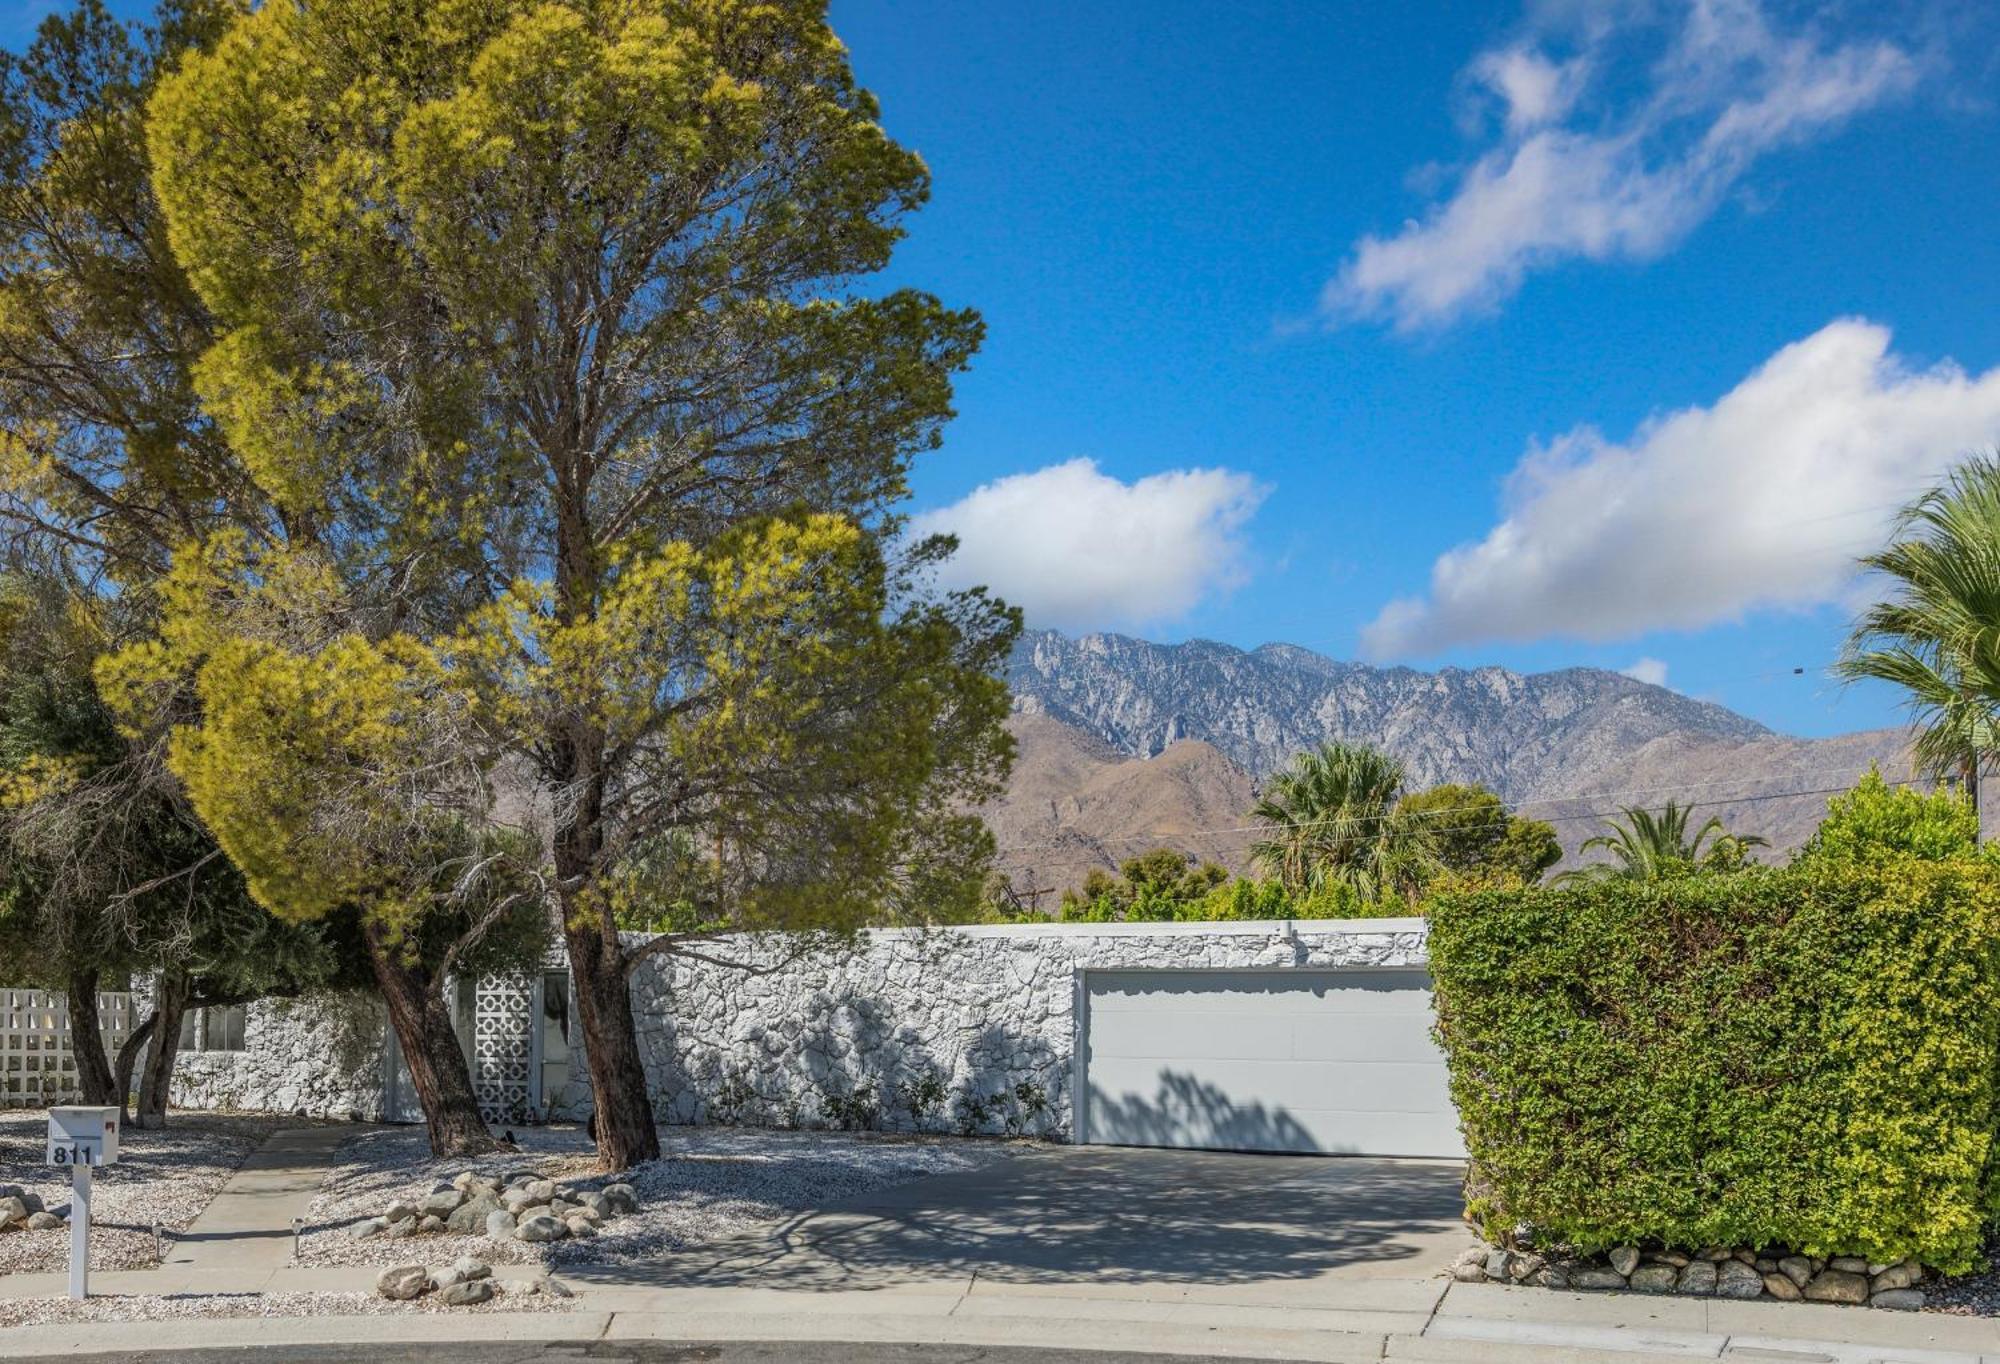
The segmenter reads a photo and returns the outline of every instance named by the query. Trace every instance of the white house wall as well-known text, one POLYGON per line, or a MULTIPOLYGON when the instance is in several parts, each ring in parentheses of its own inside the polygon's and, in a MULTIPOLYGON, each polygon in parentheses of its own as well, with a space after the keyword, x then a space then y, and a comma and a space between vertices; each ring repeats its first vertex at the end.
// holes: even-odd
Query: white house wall
MULTIPOLYGON (((1427 960, 1421 919, 1328 922, 1074 925, 1061 924, 876 932, 851 949, 822 952, 759 975, 667 955, 651 958, 633 974, 634 1013, 656 1111, 668 1122, 821 1125, 874 1109, 872 1121, 891 1130, 916 1127, 906 1098, 925 1088, 942 1098, 923 1115, 922 1126, 945 1131, 965 1124, 992 1132, 1013 1125, 1059 1137, 1070 1133, 1079 971, 1112 970, 1423 966, 1427 960)), ((187 1107, 232 1107, 380 1117, 382 1105, 383 1028, 380 1007, 352 996, 344 1001, 270 1002, 252 1007, 244 1052, 183 1055, 174 1100, 187 1107)), ((556 1117, 582 1118, 589 1107, 583 1055, 572 1024, 571 1082, 565 1096, 545 1096, 556 1117)), ((769 966, 784 949, 776 942, 722 939, 702 943, 704 954, 769 966)))

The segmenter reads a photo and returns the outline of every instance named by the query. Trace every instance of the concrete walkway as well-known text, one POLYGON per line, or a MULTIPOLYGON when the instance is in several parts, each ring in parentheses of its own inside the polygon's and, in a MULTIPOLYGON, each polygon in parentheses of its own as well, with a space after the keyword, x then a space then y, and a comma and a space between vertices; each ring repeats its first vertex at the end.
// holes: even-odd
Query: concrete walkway
POLYGON ((304 1218, 338 1147, 353 1134, 350 1128, 331 1126, 276 1131, 261 1148, 248 1157, 197 1219, 175 1237, 161 1268, 176 1270, 272 1271, 290 1263, 293 1250, 292 1227, 295 1218, 304 1218))

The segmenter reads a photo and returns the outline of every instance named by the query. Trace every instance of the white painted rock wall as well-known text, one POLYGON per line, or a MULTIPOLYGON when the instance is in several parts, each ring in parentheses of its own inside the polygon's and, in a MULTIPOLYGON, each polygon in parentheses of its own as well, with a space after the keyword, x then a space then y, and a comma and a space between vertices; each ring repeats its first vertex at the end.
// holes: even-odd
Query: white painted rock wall
POLYGON ((383 1118, 386 1015, 379 1002, 362 993, 336 993, 293 999, 264 1000, 248 1006, 243 1052, 180 1050, 169 1100, 176 1107, 204 1110, 306 1111, 310 1116, 344 1118, 358 1112, 365 1121, 383 1118))

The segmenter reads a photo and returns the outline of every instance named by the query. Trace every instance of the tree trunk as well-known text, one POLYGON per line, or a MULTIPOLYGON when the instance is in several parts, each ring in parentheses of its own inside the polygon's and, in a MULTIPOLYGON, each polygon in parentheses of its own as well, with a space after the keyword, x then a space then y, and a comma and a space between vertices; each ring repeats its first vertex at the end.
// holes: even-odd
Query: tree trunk
POLYGON ((114 1064, 117 1093, 120 1097, 120 1119, 128 1128, 131 1124, 126 1102, 134 1091, 133 1080, 138 1057, 141 1050, 154 1033, 159 1023, 159 1008, 156 1001, 154 1009, 140 1025, 132 1030, 126 1041, 121 1045, 114 1064))
POLYGON ((99 1106, 112 1105, 123 1106, 124 1096, 115 1094, 116 1080, 105 1049, 97 1003, 98 971, 91 970, 70 972, 67 985, 70 1043, 83 1104, 99 1106))
POLYGON ((410 966, 384 940, 379 926, 363 923, 371 964, 425 1118, 432 1153, 438 1157, 470 1156, 497 1150, 500 1144, 490 1135, 479 1109, 468 1067, 444 997, 426 968, 410 966))
POLYGON ((154 1019, 155 1031, 141 1080, 136 1125, 144 1130, 164 1128, 172 1075, 177 1060, 182 1021, 188 1006, 192 982, 182 971, 162 972, 157 989, 154 1019))
POLYGON ((661 1156, 661 1148, 633 1020, 628 982, 622 962, 608 951, 596 914, 587 911, 565 914, 565 934, 575 986, 575 1009, 582 1029, 585 1057, 593 1095, 595 1136, 602 1166, 615 1172, 661 1156))

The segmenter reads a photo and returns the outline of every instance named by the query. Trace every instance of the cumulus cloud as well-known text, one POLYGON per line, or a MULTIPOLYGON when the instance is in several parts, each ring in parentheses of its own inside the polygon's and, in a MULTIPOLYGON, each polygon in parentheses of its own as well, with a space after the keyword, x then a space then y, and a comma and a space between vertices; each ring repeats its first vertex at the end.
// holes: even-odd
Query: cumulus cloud
POLYGON ((1756 0, 1681 0, 1664 8, 1631 6, 1625 23, 1607 22, 1603 7, 1558 8, 1573 20, 1587 14, 1591 27, 1580 32, 1543 24, 1519 40, 1478 55, 1467 69, 1467 84, 1501 106, 1498 134, 1464 169, 1449 196, 1391 236, 1364 236, 1323 294, 1322 311, 1329 319, 1387 318, 1403 331, 1438 326, 1494 305, 1515 291, 1529 271, 1568 259, 1643 260, 1665 253, 1711 213, 1760 156, 1830 131, 1855 114, 1910 91, 1922 68, 1914 54, 1885 40, 1833 43, 1815 31, 1786 32, 1771 24, 1756 0), (1629 85, 1598 77, 1600 71, 1635 67, 1639 96, 1616 102, 1586 99, 1595 88, 1629 85), (1551 51, 1564 45, 1579 49, 1565 58, 1551 51), (1673 16, 1663 31, 1654 16, 1673 16))
POLYGON ((1101 472, 1093 460, 1081 458, 981 485, 961 501, 912 517, 912 534, 950 533, 960 537, 960 548, 940 573, 944 587, 986 586, 1023 610, 1030 626, 1067 629, 1137 627, 1179 619, 1206 597, 1240 586, 1249 571, 1241 530, 1269 490, 1244 473, 1218 468, 1167 471, 1126 483, 1101 472))
POLYGON ((1667 686, 1668 666, 1664 661, 1648 656, 1643 656, 1620 671, 1623 675, 1653 686, 1663 687, 1667 686))
POLYGON ((1846 599, 1854 582, 1856 556, 1879 546, 1897 511, 1965 454, 2000 440, 2000 367, 1973 375, 1950 363, 1915 369, 1891 354, 1889 329, 1863 320, 1842 320, 1782 349, 1715 403, 1655 417, 1622 443, 1584 426, 1528 451, 1506 484, 1502 519, 1479 541, 1454 548, 1434 562, 1427 596, 1391 602, 1363 632, 1364 649, 1376 657, 1418 655, 1469 643, 1563 637, 1605 641, 1660 628, 1699 628, 1763 608, 1805 608, 1846 599))

